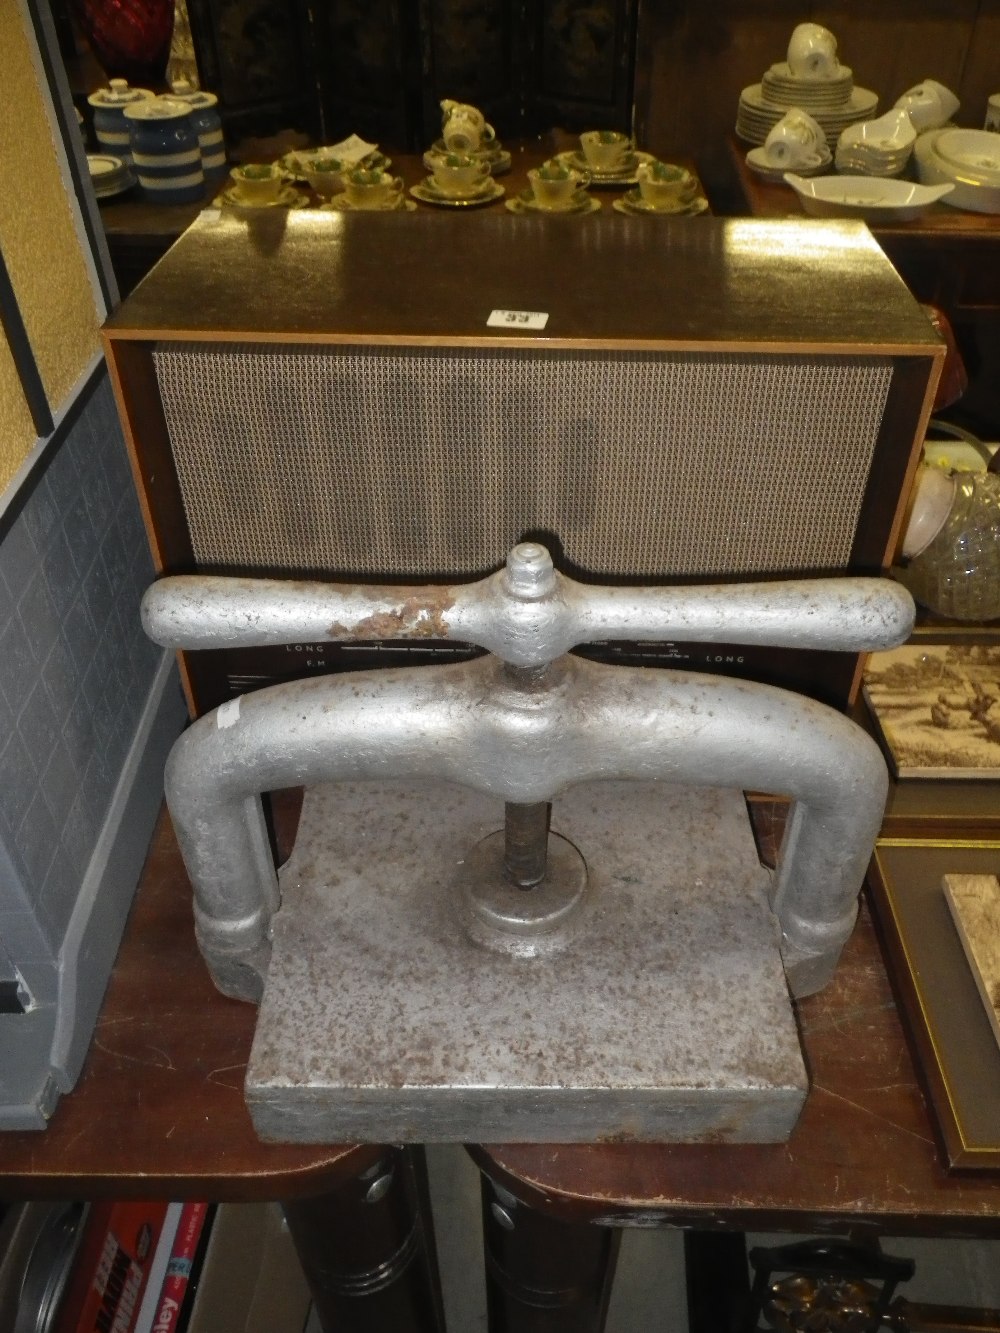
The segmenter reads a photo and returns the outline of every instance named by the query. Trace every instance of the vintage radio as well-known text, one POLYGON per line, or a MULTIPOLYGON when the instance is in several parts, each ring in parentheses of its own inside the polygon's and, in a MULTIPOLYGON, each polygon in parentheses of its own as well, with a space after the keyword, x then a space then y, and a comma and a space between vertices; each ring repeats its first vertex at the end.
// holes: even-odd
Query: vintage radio
MULTIPOLYGON (((567 574, 595 582, 715 581, 882 569, 890 558, 945 349, 865 227, 849 222, 636 219, 609 212, 583 219, 423 213, 365 215, 273 210, 241 214, 205 212, 107 323, 106 347, 158 569, 407 583, 471 580, 500 565, 511 546, 529 534, 543 539, 567 574)), ((184 665, 190 705, 198 713, 243 690, 308 671, 430 658, 455 646, 420 643, 334 649, 330 644, 193 655, 184 665)), ((733 671, 845 704, 857 682, 854 656, 665 644, 588 649, 609 659, 733 671)))

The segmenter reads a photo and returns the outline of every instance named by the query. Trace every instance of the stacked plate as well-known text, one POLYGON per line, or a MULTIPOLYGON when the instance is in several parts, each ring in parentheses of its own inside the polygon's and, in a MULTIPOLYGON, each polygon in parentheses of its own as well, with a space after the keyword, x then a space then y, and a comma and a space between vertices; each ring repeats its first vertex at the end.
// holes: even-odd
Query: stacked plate
POLYGON ((651 153, 634 150, 628 151, 614 168, 598 169, 590 165, 581 150, 559 152, 554 159, 574 171, 589 174, 591 186, 598 188, 608 187, 617 188, 627 185, 635 185, 637 181, 637 168, 644 163, 653 163, 656 159, 651 153))
POLYGON ((901 176, 908 163, 917 137, 906 109, 895 108, 876 120, 869 120, 849 127, 842 132, 838 142, 835 159, 837 170, 843 173, 873 176, 886 178, 901 176))
POLYGON ((118 157, 102 154, 88 154, 87 158, 92 186, 98 199, 110 198, 125 192, 135 185, 136 179, 129 167, 118 157))
POLYGON ((740 95, 735 133, 743 140, 755 145, 763 144, 774 125, 794 106, 806 111, 822 126, 829 149, 834 150, 842 130, 874 115, 879 100, 876 93, 854 85, 851 70, 843 66, 833 78, 807 80, 787 74, 787 65, 771 66, 763 82, 745 87, 740 95))
POLYGON ((798 106, 811 112, 814 107, 823 110, 836 110, 849 100, 854 87, 852 70, 846 66, 838 66, 836 71, 831 77, 806 79, 792 74, 786 61, 771 66, 763 76, 761 86, 765 100, 787 107, 798 106))

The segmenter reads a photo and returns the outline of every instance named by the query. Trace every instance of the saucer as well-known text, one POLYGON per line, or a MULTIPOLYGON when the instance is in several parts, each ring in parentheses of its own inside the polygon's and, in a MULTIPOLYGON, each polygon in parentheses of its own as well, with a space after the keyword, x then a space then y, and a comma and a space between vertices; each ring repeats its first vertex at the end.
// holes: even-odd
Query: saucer
POLYGON ((638 189, 630 190, 623 198, 614 200, 612 206, 617 211, 628 215, 663 216, 667 217, 696 216, 707 211, 709 206, 706 197, 699 195, 680 202, 676 208, 657 208, 645 202, 638 189))
MULTIPOLYGON (((767 157, 763 145, 750 150, 746 155, 747 166, 763 180, 784 185, 784 174, 789 168, 775 167, 767 157)), ((815 162, 805 166, 798 166, 793 168, 799 176, 806 177, 822 173, 829 167, 832 157, 830 150, 824 142, 815 162)))
POLYGON ((411 188, 409 192, 414 198, 424 203, 439 206, 456 208, 482 206, 499 200, 505 193, 504 188, 490 178, 476 194, 457 196, 445 194, 431 176, 417 185, 411 188))
POLYGON ((637 183, 637 167, 643 163, 650 163, 656 160, 653 154, 637 150, 628 153, 624 164, 609 170, 595 169, 589 165, 581 150, 569 150, 556 155, 556 161, 576 172, 587 172, 591 178, 591 185, 597 187, 616 187, 637 183))
POLYGON ((505 208, 516 214, 529 213, 550 216, 580 216, 599 211, 602 203, 583 192, 579 192, 572 202, 565 207, 555 208, 542 206, 535 199, 530 189, 526 189, 514 198, 505 201, 505 208))
POLYGON ((310 201, 291 184, 285 184, 281 189, 276 199, 265 201, 252 201, 242 196, 238 186, 230 186, 213 200, 213 206, 252 210, 277 207, 292 208, 307 207, 310 201))
MULTIPOLYGON (((510 152, 502 148, 498 141, 493 140, 491 146, 483 147, 469 155, 475 157, 482 157, 489 163, 492 177, 504 174, 510 170, 512 161, 510 152)), ((449 151, 443 139, 438 139, 423 155, 423 164, 429 173, 433 171, 434 159, 449 155, 449 151)))
POLYGON ((136 183, 136 177, 121 158, 105 154, 88 154, 87 159, 91 183, 95 194, 99 200, 114 197, 132 188, 136 183))
POLYGON ((344 193, 335 196, 327 202, 319 206, 318 211, 354 211, 362 213, 370 213, 404 211, 416 211, 417 205, 400 194, 396 203, 392 206, 375 209, 359 207, 351 202, 344 193))

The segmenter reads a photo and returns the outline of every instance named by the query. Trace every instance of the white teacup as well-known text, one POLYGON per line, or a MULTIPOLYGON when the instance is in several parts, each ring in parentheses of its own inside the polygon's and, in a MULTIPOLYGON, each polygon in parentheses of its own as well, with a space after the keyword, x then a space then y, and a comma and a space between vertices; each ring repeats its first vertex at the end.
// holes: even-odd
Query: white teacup
POLYGON ((788 46, 787 59, 790 72, 794 77, 806 79, 819 79, 830 78, 838 72, 839 64, 836 55, 837 41, 829 30, 818 24, 808 22, 797 25, 793 32, 788 46))
POLYGON ((238 192, 248 203, 259 204, 271 203, 277 199, 285 182, 284 175, 275 164, 264 164, 252 163, 237 166, 231 169, 230 175, 238 192))
POLYGON ((299 156, 298 164, 307 181, 316 194, 323 198, 330 198, 342 189, 344 172, 348 169, 348 165, 338 159, 327 156, 299 156))
POLYGON ((580 139, 583 154, 588 166, 597 171, 608 171, 624 164, 632 150, 632 140, 628 135, 618 131, 604 130, 595 130, 582 133, 580 139))
POLYGON ((654 161, 640 163, 636 173, 641 198, 646 205, 657 210, 671 210, 690 200, 696 188, 695 179, 689 171, 675 164, 654 161))
POLYGON ((996 132, 1000 132, 1000 92, 992 95, 988 98, 985 118, 983 127, 985 131, 996 132))
POLYGON ((544 162, 540 168, 528 170, 528 180, 536 203, 539 207, 557 210, 568 208, 572 205, 578 192, 585 189, 590 182, 589 173, 573 171, 557 162, 544 162))
POLYGON ((368 170, 359 168, 348 173, 344 178, 344 186, 348 201, 354 207, 361 210, 382 210, 397 207, 402 194, 403 183, 401 178, 392 176, 379 169, 368 170))
POLYGON ((472 105, 459 103, 451 99, 443 99, 440 104, 442 112, 442 136, 449 153, 473 153, 479 150, 483 144, 495 140, 495 130, 486 121, 481 111, 472 105))
POLYGON ((434 159, 432 174, 434 182, 444 194, 456 198, 468 196, 480 192, 490 176, 490 165, 482 158, 467 154, 454 153, 434 159))
POLYGON ((906 91, 896 102, 896 107, 907 111, 914 127, 919 133, 944 126, 958 110, 960 105, 958 97, 945 86, 932 79, 928 79, 906 91))
POLYGON ((823 129, 813 117, 798 108, 792 108, 770 130, 764 144, 764 154, 770 164, 776 168, 791 169, 804 165, 819 154, 826 141, 823 129))

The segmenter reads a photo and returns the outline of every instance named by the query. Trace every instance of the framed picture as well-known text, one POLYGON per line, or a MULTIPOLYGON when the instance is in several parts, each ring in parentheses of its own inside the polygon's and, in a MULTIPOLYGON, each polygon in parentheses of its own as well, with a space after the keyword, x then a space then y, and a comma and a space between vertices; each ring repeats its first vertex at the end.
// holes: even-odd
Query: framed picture
POLYGON ((914 644, 870 655, 862 688, 872 719, 897 779, 926 779, 1000 780, 1000 643, 960 643, 914 644))
POLYGON ((948 1166, 955 1170, 1000 1171, 1000 1046, 950 910, 945 889, 946 876, 995 876, 1000 867, 1000 841, 882 839, 877 846, 868 880, 874 914, 885 948, 889 970, 948 1166))

